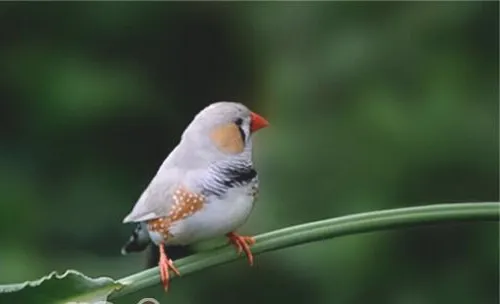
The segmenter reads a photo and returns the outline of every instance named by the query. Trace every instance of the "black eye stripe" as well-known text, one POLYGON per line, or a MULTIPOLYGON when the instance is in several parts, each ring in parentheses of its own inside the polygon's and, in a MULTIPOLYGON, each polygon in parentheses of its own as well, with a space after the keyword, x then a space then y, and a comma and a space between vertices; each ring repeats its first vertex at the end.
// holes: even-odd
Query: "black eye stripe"
POLYGON ((238 126, 238 130, 239 130, 243 143, 244 141, 245 143, 246 137, 245 133, 241 127, 243 122, 243 119, 241 118, 237 118, 234 123, 238 126))
POLYGON ((243 142, 245 142, 246 138, 246 136, 243 130, 239 125, 238 128, 239 131, 243 142))

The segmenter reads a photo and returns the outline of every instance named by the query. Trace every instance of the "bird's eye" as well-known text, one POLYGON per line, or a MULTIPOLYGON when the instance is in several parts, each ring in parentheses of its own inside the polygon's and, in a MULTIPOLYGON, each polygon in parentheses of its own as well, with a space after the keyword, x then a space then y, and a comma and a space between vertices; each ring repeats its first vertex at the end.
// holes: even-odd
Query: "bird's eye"
POLYGON ((242 118, 238 118, 235 120, 235 124, 239 126, 241 126, 243 122, 243 119, 242 118))

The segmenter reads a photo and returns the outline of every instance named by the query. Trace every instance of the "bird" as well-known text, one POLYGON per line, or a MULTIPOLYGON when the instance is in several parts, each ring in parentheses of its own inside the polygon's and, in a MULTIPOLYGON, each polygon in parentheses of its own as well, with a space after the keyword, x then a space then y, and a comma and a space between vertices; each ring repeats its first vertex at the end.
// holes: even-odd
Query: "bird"
POLYGON ((225 236, 236 249, 238 255, 245 254, 251 267, 253 263, 253 257, 250 247, 256 242, 252 236, 243 236, 236 232, 248 219, 259 193, 259 181, 252 157, 252 141, 254 133, 270 125, 266 119, 239 102, 229 101, 218 101, 210 104, 197 113, 183 132, 177 145, 164 160, 147 186, 139 197, 129 214, 124 217, 123 223, 135 223, 135 228, 120 252, 124 255, 144 250, 150 244, 157 245, 159 252, 159 268, 161 280, 164 290, 168 291, 170 283, 169 270, 180 276, 179 271, 167 254, 165 246, 184 246, 217 237, 225 236))

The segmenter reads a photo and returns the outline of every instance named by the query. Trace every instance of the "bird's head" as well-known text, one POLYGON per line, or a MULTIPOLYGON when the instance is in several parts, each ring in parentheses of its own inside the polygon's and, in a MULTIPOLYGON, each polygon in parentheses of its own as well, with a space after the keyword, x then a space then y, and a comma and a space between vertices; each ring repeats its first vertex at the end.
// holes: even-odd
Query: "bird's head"
POLYGON ((217 150, 223 154, 240 154, 245 151, 251 150, 252 141, 252 135, 257 131, 269 125, 268 121, 261 116, 251 111, 241 103, 223 101, 211 104, 199 112, 183 133, 182 140, 190 142, 200 149, 217 150))

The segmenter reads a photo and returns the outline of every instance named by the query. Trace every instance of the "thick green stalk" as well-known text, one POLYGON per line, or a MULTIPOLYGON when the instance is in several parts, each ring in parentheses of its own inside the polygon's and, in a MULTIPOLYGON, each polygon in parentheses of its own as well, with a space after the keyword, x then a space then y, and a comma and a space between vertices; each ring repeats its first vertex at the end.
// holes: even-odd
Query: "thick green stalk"
MULTIPOLYGON (((426 225, 449 222, 478 221, 499 221, 500 215, 500 202, 492 203, 474 203, 440 204, 369 212, 330 219, 289 227, 256 236, 256 244, 252 246, 252 252, 256 255, 265 252, 307 243, 336 237, 405 227, 426 225)), ((217 265, 232 261, 237 258, 234 248, 228 246, 220 249, 200 253, 175 261, 176 266, 183 276, 217 265)), ((111 294, 110 298, 115 298, 159 283, 159 275, 158 266, 124 278, 117 281, 126 286, 111 294)))

